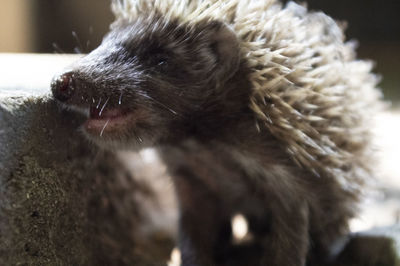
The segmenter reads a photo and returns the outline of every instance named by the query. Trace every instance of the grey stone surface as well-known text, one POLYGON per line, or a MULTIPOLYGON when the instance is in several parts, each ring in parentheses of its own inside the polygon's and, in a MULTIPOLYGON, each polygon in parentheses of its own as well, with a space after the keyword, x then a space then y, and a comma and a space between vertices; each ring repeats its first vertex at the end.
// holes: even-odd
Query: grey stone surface
MULTIPOLYGON (((168 232, 151 228, 152 222, 149 212, 158 205, 158 199, 150 181, 137 180, 130 169, 117 154, 101 151, 87 142, 79 132, 80 117, 61 110, 53 100, 48 96, 50 76, 55 69, 46 64, 37 57, 36 62, 50 72, 35 73, 32 77, 39 79, 39 83, 18 80, 15 88, 4 85, 0 90, 0 265, 164 265, 168 259, 173 243, 168 232)), ((22 67, 17 70, 23 80, 26 70, 22 67)), ((59 67, 66 64, 59 61, 53 63, 59 67)))

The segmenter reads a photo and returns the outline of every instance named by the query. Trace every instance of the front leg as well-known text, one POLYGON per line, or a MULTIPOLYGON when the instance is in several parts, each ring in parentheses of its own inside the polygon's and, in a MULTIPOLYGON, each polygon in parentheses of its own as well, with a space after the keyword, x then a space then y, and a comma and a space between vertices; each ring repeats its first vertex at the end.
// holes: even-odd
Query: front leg
POLYGON ((227 156, 223 156, 209 148, 194 142, 189 142, 177 147, 169 147, 161 150, 161 155, 173 179, 177 195, 180 213, 179 236, 179 245, 181 252, 182 262, 182 266, 206 266, 229 265, 224 262, 232 240, 231 218, 232 214, 232 201, 229 200, 231 194, 241 194, 232 191, 230 187, 233 181, 232 179, 238 180, 238 173, 230 159, 228 163, 224 161, 227 156))
POLYGON ((284 265, 297 266, 302 266, 306 265, 306 260, 309 244, 309 235, 308 212, 306 204, 299 202, 298 206, 293 206, 289 212, 283 209, 279 209, 272 213, 271 225, 269 233, 264 235, 262 239, 263 253, 260 265, 271 266, 280 266, 284 265))
POLYGON ((284 265, 297 266, 302 266, 306 265, 306 260, 309 249, 309 230, 310 226, 309 221, 309 201, 310 193, 307 194, 304 185, 290 171, 283 166, 264 167, 269 170, 264 170, 259 167, 258 173, 253 171, 242 176, 241 183, 243 192, 241 194, 246 196, 244 201, 240 196, 235 201, 234 206, 240 206, 239 210, 248 220, 250 233, 253 238, 254 245, 259 247, 261 255, 260 263, 255 265, 278 266, 284 265))
POLYGON ((179 235, 179 247, 181 251, 182 266, 209 266, 220 265, 218 261, 229 242, 232 234, 229 217, 222 203, 221 196, 209 186, 203 182, 203 177, 195 173, 195 169, 182 167, 174 173, 174 179, 178 196, 180 208, 179 235))

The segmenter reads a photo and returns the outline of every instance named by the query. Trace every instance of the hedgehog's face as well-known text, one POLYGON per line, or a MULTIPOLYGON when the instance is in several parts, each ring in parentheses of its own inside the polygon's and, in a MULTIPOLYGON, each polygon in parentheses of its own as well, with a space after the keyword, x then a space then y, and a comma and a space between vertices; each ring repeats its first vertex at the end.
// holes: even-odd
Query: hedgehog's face
POLYGON ((70 108, 83 111, 89 117, 84 126, 84 132, 94 141, 107 146, 124 146, 129 143, 135 146, 151 145, 164 141, 183 132, 185 123, 209 106, 215 104, 215 97, 220 94, 219 90, 237 71, 239 63, 239 46, 235 34, 224 24, 216 22, 200 23, 194 26, 181 25, 174 21, 166 21, 160 18, 142 18, 129 23, 122 21, 114 24, 112 30, 104 39, 100 46, 71 66, 71 70, 55 78, 52 84, 54 97, 70 108))

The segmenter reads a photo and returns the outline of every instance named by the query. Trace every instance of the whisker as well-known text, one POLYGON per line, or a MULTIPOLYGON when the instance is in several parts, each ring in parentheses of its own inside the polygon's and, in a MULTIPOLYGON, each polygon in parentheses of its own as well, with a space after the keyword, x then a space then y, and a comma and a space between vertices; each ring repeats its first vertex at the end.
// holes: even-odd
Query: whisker
POLYGON ((111 120, 107 120, 107 121, 103 127, 100 133, 100 137, 102 137, 104 131, 110 121, 111 120))
POLYGON ((178 115, 178 113, 171 108, 164 104, 156 100, 150 96, 144 93, 137 93, 140 95, 145 98, 149 99, 163 107, 168 110, 175 115, 178 115))
POLYGON ((132 131, 132 133, 138 142, 142 143, 144 141, 134 132, 136 131, 132 131))
MULTIPOLYGON (((86 51, 90 51, 91 49, 90 50, 91 43, 89 39, 88 39, 86 43, 86 51)), ((93 34, 93 27, 91 26, 89 26, 89 36, 92 36, 93 34)))
POLYGON ((101 116, 103 111, 105 108, 110 98, 111 97, 108 97, 101 109, 99 113, 99 116, 101 116))
POLYGON ((122 90, 119 98, 119 101, 118 102, 120 106, 122 102, 123 90, 122 90))
POLYGON ((73 50, 77 53, 83 53, 84 50, 81 42, 78 36, 75 31, 72 31, 72 35, 77 42, 78 46, 79 47, 77 47, 73 50))
POLYGON ((58 53, 65 54, 65 51, 64 51, 59 47, 57 43, 53 42, 52 45, 52 46, 55 51, 55 53, 58 53))

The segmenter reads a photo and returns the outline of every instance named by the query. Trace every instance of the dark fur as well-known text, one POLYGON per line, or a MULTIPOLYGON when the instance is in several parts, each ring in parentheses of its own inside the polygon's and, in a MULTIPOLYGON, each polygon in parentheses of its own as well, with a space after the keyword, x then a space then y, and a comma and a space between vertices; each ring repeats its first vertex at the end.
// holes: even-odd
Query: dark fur
POLYGON ((334 179, 324 176, 317 178, 309 172, 296 166, 279 142, 265 130, 257 131, 254 113, 248 108, 251 89, 247 76, 248 72, 246 59, 240 56, 239 45, 233 32, 220 22, 200 22, 194 27, 180 24, 176 21, 165 22, 161 17, 149 19, 142 17, 131 23, 120 21, 105 38, 101 46, 72 66, 70 74, 74 91, 65 99, 58 94, 59 84, 53 83, 53 93, 68 106, 87 112, 89 105, 103 105, 108 98, 105 108, 120 108, 135 112, 136 120, 122 128, 111 129, 101 136, 87 135, 96 143, 107 148, 123 148, 138 149, 149 146, 157 147, 168 167, 176 186, 180 209, 180 246, 184 266, 193 265, 266 265, 283 266, 320 265, 322 259, 328 258, 329 246, 347 231, 347 221, 353 214, 354 195, 345 191, 334 179), (230 219, 237 213, 243 213, 249 221, 250 229, 255 237, 252 243, 252 261, 239 256, 240 252, 231 242, 230 219))

